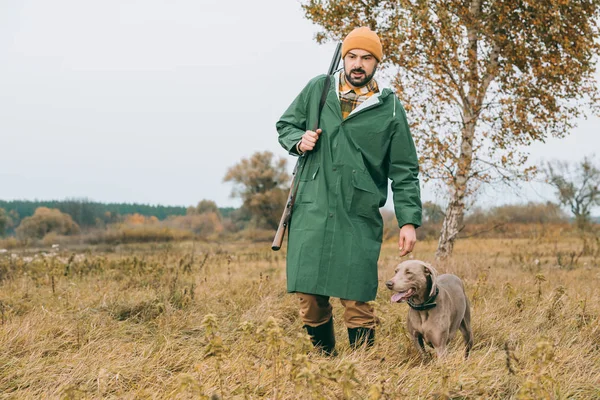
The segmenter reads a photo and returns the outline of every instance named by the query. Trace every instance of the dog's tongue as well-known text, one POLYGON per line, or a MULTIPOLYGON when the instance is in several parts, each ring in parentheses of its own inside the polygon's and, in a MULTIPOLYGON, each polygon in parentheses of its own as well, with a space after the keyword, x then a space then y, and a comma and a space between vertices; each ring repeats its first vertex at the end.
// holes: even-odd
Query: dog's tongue
POLYGON ((404 296, 408 293, 406 292, 396 292, 398 293, 394 293, 391 298, 391 302, 395 302, 396 303, 401 302, 405 300, 404 296))

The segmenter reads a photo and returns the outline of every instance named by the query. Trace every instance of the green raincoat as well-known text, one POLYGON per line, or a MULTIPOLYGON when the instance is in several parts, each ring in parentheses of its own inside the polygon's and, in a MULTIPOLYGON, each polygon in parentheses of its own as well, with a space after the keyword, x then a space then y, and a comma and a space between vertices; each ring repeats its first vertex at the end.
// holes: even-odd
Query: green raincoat
MULTIPOLYGON (((361 104, 343 121, 338 94, 339 74, 332 79, 319 124, 322 131, 314 150, 302 156, 295 179, 299 184, 288 232, 287 263, 287 291, 322 295, 357 301, 369 301, 375 299, 378 283, 377 265, 382 239, 383 223, 379 210, 386 202, 388 191, 388 178, 391 179, 395 212, 399 226, 412 223, 416 227, 421 224, 421 206, 417 154, 402 105, 390 89, 384 89, 361 104)), ((314 130, 320 99, 326 76, 322 75, 311 80, 276 123, 280 144, 291 154, 297 155, 295 147, 306 130, 314 130)))

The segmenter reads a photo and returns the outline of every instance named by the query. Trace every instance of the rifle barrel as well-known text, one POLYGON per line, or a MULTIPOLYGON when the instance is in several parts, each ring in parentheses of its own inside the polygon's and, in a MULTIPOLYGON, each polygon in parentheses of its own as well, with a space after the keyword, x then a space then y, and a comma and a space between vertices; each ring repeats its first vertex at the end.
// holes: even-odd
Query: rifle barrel
POLYGON ((343 43, 339 42, 336 46, 332 60, 328 70, 328 75, 333 75, 333 74, 338 68, 341 58, 341 50, 342 44, 343 43))

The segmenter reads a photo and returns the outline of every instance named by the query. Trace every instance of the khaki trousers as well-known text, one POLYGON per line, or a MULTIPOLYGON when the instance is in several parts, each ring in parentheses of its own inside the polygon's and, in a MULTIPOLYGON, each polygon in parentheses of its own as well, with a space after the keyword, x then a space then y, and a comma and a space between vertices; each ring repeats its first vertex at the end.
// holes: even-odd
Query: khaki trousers
MULTIPOLYGON (((313 327, 321 325, 329 321, 332 316, 332 306, 330 302, 330 297, 319 295, 300 293, 296 293, 298 299, 300 304, 300 316, 304 324, 313 327)), ((375 328, 379 323, 379 319, 375 316, 373 307, 369 303, 351 300, 339 299, 345 309, 344 314, 344 320, 347 328, 375 328)))

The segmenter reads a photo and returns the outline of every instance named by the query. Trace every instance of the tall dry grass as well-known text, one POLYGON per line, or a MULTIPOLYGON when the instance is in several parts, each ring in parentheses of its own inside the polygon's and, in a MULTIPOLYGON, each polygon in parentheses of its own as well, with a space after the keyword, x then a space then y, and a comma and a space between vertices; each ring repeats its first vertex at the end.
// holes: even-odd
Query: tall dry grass
MULTIPOLYGON (((390 304, 390 294, 382 283, 392 275, 394 266, 400 261, 393 242, 384 246, 380 260, 380 288, 375 304, 381 322, 373 349, 350 350, 339 301, 333 300, 339 356, 331 359, 314 353, 298 319, 296 298, 285 293, 285 251, 273 253, 267 244, 221 244, 176 243, 156 245, 131 245, 74 252, 64 250, 46 255, 11 251, 0 256, 0 399, 62 398, 67 399, 147 399, 185 398, 261 399, 600 399, 600 301, 596 293, 600 275, 600 247, 594 239, 564 238, 558 235, 525 240, 471 239, 458 242, 453 260, 435 264, 440 272, 452 272, 462 277, 471 301, 475 346, 468 361, 463 359, 463 344, 457 336, 446 359, 421 361, 405 330, 407 305, 390 304)), ((413 257, 433 262, 435 242, 419 242, 413 257)))

